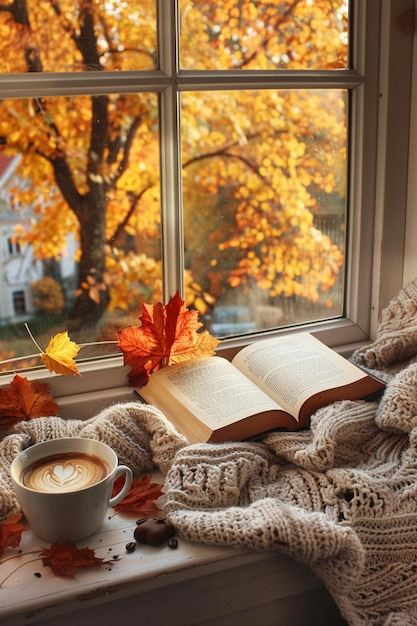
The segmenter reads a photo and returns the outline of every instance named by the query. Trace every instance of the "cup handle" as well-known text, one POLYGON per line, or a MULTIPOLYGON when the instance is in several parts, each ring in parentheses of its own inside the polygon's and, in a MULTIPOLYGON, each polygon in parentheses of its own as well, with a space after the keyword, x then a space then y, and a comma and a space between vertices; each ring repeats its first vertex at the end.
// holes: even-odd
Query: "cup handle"
POLYGON ((110 498, 108 505, 110 507, 112 507, 119 503, 125 496, 129 490, 132 482, 133 476, 132 470, 128 467, 123 465, 119 465, 116 470, 114 479, 113 484, 120 476, 124 475, 125 479, 124 484, 122 488, 114 497, 110 498))

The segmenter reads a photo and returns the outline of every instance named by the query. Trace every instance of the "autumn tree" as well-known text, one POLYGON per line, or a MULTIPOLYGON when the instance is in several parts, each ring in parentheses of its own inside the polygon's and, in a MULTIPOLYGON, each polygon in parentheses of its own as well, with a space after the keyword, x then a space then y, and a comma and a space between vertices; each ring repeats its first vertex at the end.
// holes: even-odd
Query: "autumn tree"
MULTIPOLYGON (((31 243, 38 258, 58 258, 65 249, 67 233, 75 232, 79 240, 79 290, 71 314, 72 328, 94 325, 113 299, 112 306, 123 304, 127 285, 142 279, 152 283, 160 278, 159 262, 149 263, 145 255, 130 254, 126 239, 138 229, 152 238, 159 231, 158 150, 155 128, 157 121, 157 101, 156 94, 82 95, 71 98, 51 97, 2 101, 1 106, 0 134, 6 153, 22 154, 18 174, 33 181, 31 187, 15 191, 14 200, 17 207, 32 206, 36 220, 28 231, 20 230, 21 239, 31 243)), ((141 69, 153 68, 156 45, 155 6, 151 0, 138 3, 143 14, 139 28, 130 27, 125 21, 128 11, 106 10, 93 0, 59 2, 16 0, 0 6, 2 41, 2 71, 27 72, 123 70, 132 68, 132 58, 137 59, 141 69)), ((137 12, 132 11, 130 20, 135 20, 137 12)))
MULTIPOLYGON (((320 209, 325 196, 335 195, 343 207, 346 190, 346 128, 347 106, 346 95, 341 89, 265 89, 187 92, 182 96, 184 125, 183 144, 183 164, 196 174, 184 178, 185 197, 190 193, 188 241, 193 242, 194 206, 201 197, 209 198, 205 224, 201 217, 201 230, 220 215, 228 214, 211 232, 205 246, 193 245, 192 255, 195 260, 199 247, 207 258, 207 247, 211 246, 210 291, 217 296, 224 291, 224 285, 247 288, 255 284, 272 298, 300 296, 314 302, 334 284, 343 261, 342 250, 314 226, 314 216, 320 209)), ((230 70, 329 70, 347 67, 347 5, 344 1, 293 2, 189 2, 183 1, 182 59, 185 69, 230 70)))
MULTIPOLYGON (((270 295, 299 296, 314 300, 334 283, 343 260, 342 251, 314 227, 313 218, 321 194, 344 194, 344 172, 340 175, 346 154, 346 104, 342 91, 256 89, 234 91, 189 91, 181 95, 182 149, 187 250, 196 252, 205 236, 205 266, 199 266, 197 256, 189 255, 189 283, 197 292, 202 288, 218 297, 223 289, 256 284, 270 295)), ((160 225, 159 190, 158 103, 156 93, 82 94, 72 97, 49 96, 0 102, 0 134, 3 151, 21 155, 18 173, 32 184, 14 192, 15 206, 31 206, 35 215, 29 230, 22 229, 18 235, 33 246, 38 258, 58 258, 64 249, 67 235, 74 232, 79 241, 79 286, 71 315, 73 328, 95 324, 108 308, 124 308, 138 295, 133 285, 149 286, 148 299, 161 299, 161 269, 157 247, 144 246, 143 241, 158 242, 160 225), (137 249, 138 232, 143 249, 137 249)), ((347 31, 345 1, 266 0, 181 0, 180 64, 185 69, 222 70, 321 69, 347 67, 347 47, 343 38, 347 31)), ((128 3, 62 0, 0 0, 0 72, 97 72, 154 69, 157 56, 156 11, 154 0, 132 0, 128 3)))

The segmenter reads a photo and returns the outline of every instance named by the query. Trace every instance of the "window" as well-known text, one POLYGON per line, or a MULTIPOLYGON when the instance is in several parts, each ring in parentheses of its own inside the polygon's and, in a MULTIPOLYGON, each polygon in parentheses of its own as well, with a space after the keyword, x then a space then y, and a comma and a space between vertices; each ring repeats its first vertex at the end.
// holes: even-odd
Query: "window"
MULTIPOLYGON (((2 28, 0 135, 2 153, 19 158, 12 178, 7 179, 18 245, 29 244, 34 262, 42 261, 44 284, 49 290, 29 325, 41 343, 54 331, 68 328, 75 341, 101 343, 85 357, 116 352, 117 328, 137 323, 141 302, 165 301, 179 289, 189 306, 197 308, 205 325, 223 337, 226 348, 270 330, 293 328, 300 324, 323 331, 331 344, 349 344, 367 339, 380 306, 402 286, 401 260, 389 261, 379 251, 404 237, 383 225, 390 208, 384 201, 395 189, 386 175, 400 152, 403 158, 408 116, 392 121, 390 103, 408 89, 411 43, 391 16, 396 4, 339 0, 265 1, 151 0, 123 3, 113 0, 101 5, 89 0, 80 4, 65 0, 31 4, 18 0, 0 12, 2 28), (395 89, 393 74, 407 78, 395 89), (51 301, 62 303, 52 316, 51 301), (395 56, 388 44, 393 40, 398 44, 395 56)), ((400 200, 398 225, 405 221, 404 202, 400 200)), ((1 349, 10 352, 0 326, 1 349)), ((29 341, 20 356, 34 352, 29 341)), ((394 184, 405 188, 404 172, 394 184)))
POLYGON ((25 295, 24 291, 15 291, 12 295, 13 299, 13 303, 14 309, 16 316, 18 316, 23 315, 26 311, 25 295))
POLYGON ((19 242, 14 240, 14 239, 10 237, 7 239, 7 243, 8 255, 10 256, 14 256, 19 255, 21 251, 19 242))

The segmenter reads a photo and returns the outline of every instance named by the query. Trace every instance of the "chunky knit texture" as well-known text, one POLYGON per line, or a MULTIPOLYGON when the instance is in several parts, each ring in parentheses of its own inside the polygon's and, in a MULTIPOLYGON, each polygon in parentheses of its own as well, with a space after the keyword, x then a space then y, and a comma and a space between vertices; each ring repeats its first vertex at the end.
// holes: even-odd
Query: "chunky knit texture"
POLYGON ((354 356, 354 361, 369 368, 383 370, 392 367, 400 368, 404 361, 417 358, 417 318, 416 314, 417 292, 417 281, 415 280, 404 287, 383 312, 377 333, 377 337, 375 342, 357 351, 354 356))
POLYGON ((417 280, 402 289, 383 313, 375 342, 356 352, 351 360, 380 374, 389 384, 380 402, 337 402, 316 412, 307 431, 292 433, 275 432, 264 437, 263 442, 187 446, 178 451, 166 479, 167 498, 166 514, 190 541, 251 547, 255 549, 277 549, 309 564, 331 592, 347 622, 353 626, 417 626, 417 280))
POLYGON ((67 420, 57 417, 42 417, 20 423, 14 428, 14 432, 3 439, 0 443, 0 519, 4 519, 20 509, 13 490, 10 475, 10 465, 14 457, 21 451, 31 445, 50 439, 66 437, 83 437, 102 441, 112 447, 117 454, 120 462, 131 467, 135 475, 147 474, 157 467, 166 473, 176 452, 187 444, 187 440, 175 430, 171 424, 157 408, 136 402, 113 405, 104 410, 98 415, 88 420, 67 420))
POLYGON ((278 550, 307 563, 324 582, 350 626, 417 626, 417 280, 402 290, 383 313, 375 342, 356 352, 351 360, 377 372, 389 382, 380 402, 341 401, 319 410, 313 415, 310 430, 295 433, 271 432, 259 442, 241 442, 189 445, 156 408, 133 403, 111 406, 89 421, 66 421, 59 418, 41 418, 16 425, 15 432, 0 442, 0 514, 3 519, 19 508, 9 478, 9 463, 20 450, 39 441, 61 436, 80 436, 103 440, 114 448, 121 462, 129 464, 138 476, 159 467, 165 475, 165 514, 183 536, 193 541, 263 550, 278 550))

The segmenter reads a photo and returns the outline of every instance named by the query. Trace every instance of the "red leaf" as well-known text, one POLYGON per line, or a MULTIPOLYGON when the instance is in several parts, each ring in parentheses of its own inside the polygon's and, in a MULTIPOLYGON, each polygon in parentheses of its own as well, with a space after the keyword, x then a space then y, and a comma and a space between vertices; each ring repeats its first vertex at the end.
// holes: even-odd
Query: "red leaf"
MULTIPOLYGON (((157 483, 152 483, 150 475, 142 479, 137 478, 132 481, 131 487, 127 494, 119 504, 115 505, 114 509, 119 512, 128 513, 132 513, 146 517, 150 517, 154 515, 157 508, 154 501, 162 495, 161 485, 157 483)), ((113 488, 113 496, 119 491, 118 481, 116 481, 113 488)))
POLYGON ((165 306, 160 303, 153 305, 142 304, 141 327, 129 327, 118 332, 119 340, 119 347, 124 355, 124 364, 130 365, 132 369, 128 376, 130 386, 142 386, 146 384, 151 374, 165 366, 201 355, 214 355, 214 349, 219 342, 206 331, 198 332, 202 325, 198 320, 198 312, 188 310, 177 292, 165 306))
POLYGON ((11 383, 8 389, 0 390, 0 427, 6 430, 10 428, 19 421, 44 416, 53 416, 57 415, 59 407, 53 400, 49 392, 50 386, 46 383, 42 383, 35 381, 31 382, 26 378, 16 374, 11 383))
POLYGON ((23 525, 19 523, 22 518, 22 514, 17 513, 0 523, 0 558, 7 547, 15 548, 20 545, 21 535, 25 529, 23 525))
POLYGON ((55 575, 74 578, 74 569, 99 565, 109 562, 101 558, 96 557, 94 551, 88 548, 78 548, 75 544, 55 542, 50 548, 44 548, 40 554, 44 566, 50 567, 55 575))

